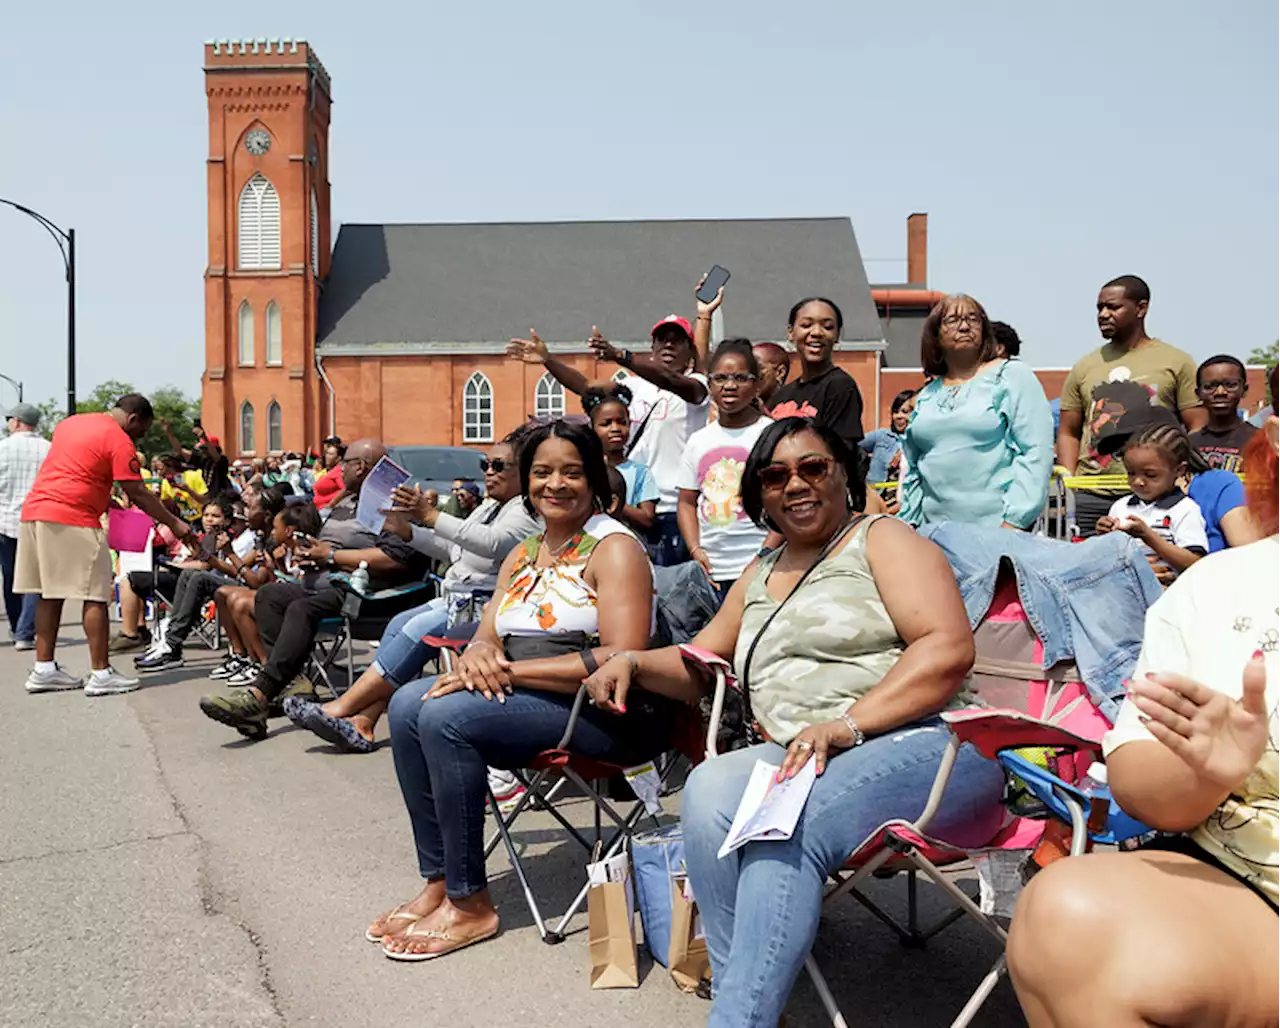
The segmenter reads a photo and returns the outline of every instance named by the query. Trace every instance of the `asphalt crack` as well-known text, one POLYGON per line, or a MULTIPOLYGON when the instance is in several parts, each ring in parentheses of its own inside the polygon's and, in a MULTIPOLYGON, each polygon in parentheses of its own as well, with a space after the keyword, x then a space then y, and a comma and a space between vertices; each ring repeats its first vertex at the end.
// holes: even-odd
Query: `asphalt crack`
POLYGON ((245 936, 255 952, 258 984, 266 998, 277 1022, 282 1026, 287 1026, 288 1022, 273 980, 267 949, 259 933, 250 925, 223 907, 220 895, 212 880, 210 848, 208 843, 196 828, 185 806, 179 798, 160 759, 158 748, 148 720, 135 707, 134 711, 147 741, 156 775, 176 817, 184 829, 170 835, 190 835, 195 840, 199 856, 197 874, 200 906, 207 917, 224 919, 245 936))
POLYGON ((50 850, 36 854, 24 855, 0 859, 0 866, 64 856, 74 856, 115 850, 125 847, 186 836, 192 833, 186 828, 180 831, 166 832, 85 847, 50 850))

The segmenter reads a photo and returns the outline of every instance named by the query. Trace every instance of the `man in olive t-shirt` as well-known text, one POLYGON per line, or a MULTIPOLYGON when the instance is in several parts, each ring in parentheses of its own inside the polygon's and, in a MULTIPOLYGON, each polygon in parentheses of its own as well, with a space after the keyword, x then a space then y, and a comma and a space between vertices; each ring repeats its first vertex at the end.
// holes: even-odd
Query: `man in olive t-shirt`
MULTIPOLYGON (((1074 364, 1063 386, 1057 446, 1058 462, 1076 476, 1126 475, 1121 456, 1099 454, 1098 442, 1112 433, 1122 414, 1144 404, 1165 407, 1178 413, 1189 432, 1202 428, 1208 418, 1196 391, 1196 362, 1186 353, 1146 334, 1145 321, 1151 295, 1146 282, 1135 276, 1122 276, 1104 284, 1097 299, 1097 321, 1106 344, 1074 364)), ((1098 517, 1105 515, 1116 497, 1129 490, 1077 490, 1076 495, 1076 520, 1083 536, 1094 535, 1098 517)))

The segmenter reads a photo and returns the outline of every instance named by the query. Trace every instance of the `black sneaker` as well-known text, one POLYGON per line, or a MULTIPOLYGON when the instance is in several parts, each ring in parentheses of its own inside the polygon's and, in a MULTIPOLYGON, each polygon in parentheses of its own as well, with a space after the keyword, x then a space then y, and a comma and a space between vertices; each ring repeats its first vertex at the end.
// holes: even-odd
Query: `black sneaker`
POLYGON ((135 668, 139 671, 145 673, 154 673, 183 667, 185 663, 180 649, 176 650, 168 647, 155 652, 150 653, 135 661, 135 668))

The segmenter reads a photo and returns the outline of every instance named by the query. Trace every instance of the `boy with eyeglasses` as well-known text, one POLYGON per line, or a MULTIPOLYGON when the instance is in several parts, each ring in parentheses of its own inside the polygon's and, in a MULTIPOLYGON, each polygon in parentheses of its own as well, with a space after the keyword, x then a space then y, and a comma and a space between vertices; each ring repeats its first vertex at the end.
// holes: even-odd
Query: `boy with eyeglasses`
POLYGON ((1188 435, 1191 446, 1201 454, 1212 468, 1218 468, 1240 474, 1243 466, 1242 451, 1258 428, 1241 419, 1239 412, 1247 392, 1247 377, 1244 365, 1239 359, 1229 355, 1216 355, 1203 362, 1196 371, 1196 386, 1197 394, 1208 413, 1208 422, 1205 427, 1188 435))

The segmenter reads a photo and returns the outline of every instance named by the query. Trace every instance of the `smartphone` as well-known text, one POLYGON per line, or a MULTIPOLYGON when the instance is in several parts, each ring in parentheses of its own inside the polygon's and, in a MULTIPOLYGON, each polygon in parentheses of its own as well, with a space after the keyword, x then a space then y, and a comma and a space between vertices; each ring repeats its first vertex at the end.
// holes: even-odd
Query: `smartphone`
POLYGON ((200 429, 202 426, 202 422, 201 418, 197 417, 197 418, 192 419, 192 426, 197 429, 200 429))
POLYGON ((696 294, 696 299, 703 303, 710 303, 714 301, 720 289, 726 284, 730 277, 730 271, 716 263, 709 271, 704 282, 696 294))

